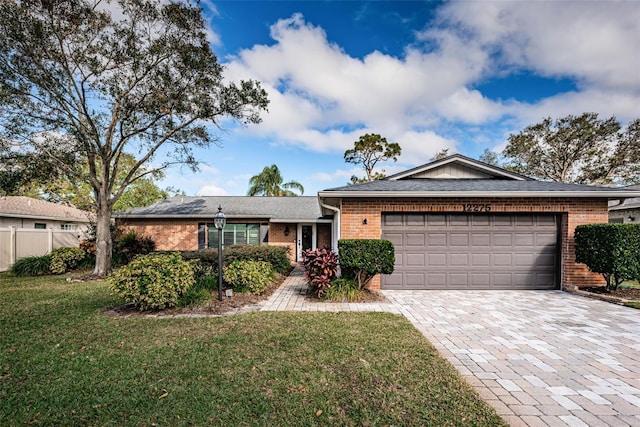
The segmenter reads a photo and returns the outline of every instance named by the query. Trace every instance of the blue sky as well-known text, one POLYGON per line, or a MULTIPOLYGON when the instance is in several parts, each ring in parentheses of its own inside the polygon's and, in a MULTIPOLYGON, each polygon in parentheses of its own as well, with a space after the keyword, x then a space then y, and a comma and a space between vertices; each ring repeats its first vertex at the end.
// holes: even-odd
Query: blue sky
POLYGON ((198 174, 173 168, 159 185, 179 187, 189 195, 245 195, 250 177, 276 163, 286 181, 295 180, 303 184, 306 195, 315 195, 319 190, 345 185, 353 174, 364 175, 356 166, 344 163, 343 154, 364 133, 377 133, 401 145, 403 152, 398 161, 379 165, 389 175, 427 162, 443 148, 476 158, 487 148, 501 152, 509 135, 544 118, 595 111, 605 118, 614 115, 623 123, 640 116, 640 1, 473 1, 451 2, 421 1, 207 1, 202 2, 209 25, 211 42, 229 80, 252 79, 260 81, 269 94, 270 106, 260 125, 242 127, 230 121, 224 124, 221 146, 196 153, 205 163, 198 174))

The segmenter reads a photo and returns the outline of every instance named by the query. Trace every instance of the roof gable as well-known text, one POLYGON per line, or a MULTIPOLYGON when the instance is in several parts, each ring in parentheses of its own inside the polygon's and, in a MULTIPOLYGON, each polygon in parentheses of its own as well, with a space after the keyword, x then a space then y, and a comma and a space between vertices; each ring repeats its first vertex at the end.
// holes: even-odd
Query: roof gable
POLYGON ((494 179, 524 181, 532 179, 525 176, 494 166, 481 162, 459 154, 455 154, 385 178, 392 181, 408 179, 494 179))

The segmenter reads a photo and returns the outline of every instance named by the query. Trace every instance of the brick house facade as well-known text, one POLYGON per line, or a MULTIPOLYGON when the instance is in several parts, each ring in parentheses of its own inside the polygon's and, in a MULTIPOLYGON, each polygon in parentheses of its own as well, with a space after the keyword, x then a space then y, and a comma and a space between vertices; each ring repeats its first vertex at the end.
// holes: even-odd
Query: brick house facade
POLYGON ((224 232, 223 245, 240 244, 250 244, 283 246, 289 248, 289 256, 292 262, 300 261, 302 250, 333 245, 331 219, 322 217, 316 197, 186 197, 178 196, 145 208, 140 208, 125 212, 120 212, 115 215, 117 225, 124 230, 132 230, 141 235, 151 237, 155 241, 157 250, 197 250, 212 246, 217 247, 217 241, 210 243, 210 237, 215 238, 212 219, 220 205, 228 221, 224 232), (303 240, 303 232, 308 238, 303 240))
POLYGON ((537 181, 460 155, 454 155, 381 180, 321 191, 319 195, 321 205, 339 210, 339 238, 389 238, 396 248, 396 270, 392 275, 374 278, 368 287, 375 289, 560 289, 568 286, 582 287, 604 284, 602 276, 591 272, 583 265, 575 262, 574 231, 577 225, 608 222, 608 199, 634 196, 627 190, 537 181))

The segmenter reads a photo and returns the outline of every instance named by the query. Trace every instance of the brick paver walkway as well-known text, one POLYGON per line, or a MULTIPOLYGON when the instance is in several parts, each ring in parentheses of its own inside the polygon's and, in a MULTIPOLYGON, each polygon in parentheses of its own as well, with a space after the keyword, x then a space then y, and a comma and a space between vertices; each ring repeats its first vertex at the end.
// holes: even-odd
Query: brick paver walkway
POLYGON ((640 426, 640 311, 558 291, 382 291, 390 303, 366 304, 351 303, 335 304, 312 302, 304 297, 306 286, 302 270, 297 268, 263 306, 262 310, 343 311, 383 311, 403 314, 422 332, 480 394, 492 406, 513 426, 640 426))

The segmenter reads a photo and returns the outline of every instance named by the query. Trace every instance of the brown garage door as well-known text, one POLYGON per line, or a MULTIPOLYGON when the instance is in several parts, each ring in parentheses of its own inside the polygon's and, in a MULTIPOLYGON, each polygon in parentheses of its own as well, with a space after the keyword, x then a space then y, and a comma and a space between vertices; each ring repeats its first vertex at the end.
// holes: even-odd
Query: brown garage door
POLYGON ((382 238, 394 243, 396 254, 396 262, 394 274, 382 277, 382 289, 556 289, 558 280, 558 228, 559 220, 556 215, 516 214, 501 215, 475 214, 383 214, 382 238))

